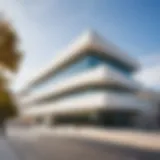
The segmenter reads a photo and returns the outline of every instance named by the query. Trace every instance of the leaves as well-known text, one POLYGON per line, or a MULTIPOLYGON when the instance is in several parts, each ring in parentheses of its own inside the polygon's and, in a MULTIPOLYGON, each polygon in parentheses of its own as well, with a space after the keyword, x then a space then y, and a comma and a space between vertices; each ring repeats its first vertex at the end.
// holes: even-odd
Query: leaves
MULTIPOLYGON (((7 69, 12 72, 17 72, 17 70, 19 67, 20 62, 22 58, 22 54, 21 56, 19 49, 18 51, 18 38, 16 33, 11 24, 4 20, 5 19, 1 20, 0 18, 0 68, 1 66, 6 69, 7 69)), ((0 123, 6 119, 10 117, 15 116, 17 113, 17 108, 13 99, 12 93, 7 88, 8 84, 8 80, 4 77, 4 75, 0 73, 0 123)))
POLYGON ((0 20, 0 65, 2 65, 6 67, 8 69, 13 72, 16 72, 17 70, 22 57, 19 50, 18 49, 18 39, 16 33, 10 24, 3 20, 0 20))
POLYGON ((12 95, 9 91, 3 90, 1 88, 0 93, 0 120, 10 118, 8 117, 16 116, 17 114, 17 108, 12 97, 12 95))

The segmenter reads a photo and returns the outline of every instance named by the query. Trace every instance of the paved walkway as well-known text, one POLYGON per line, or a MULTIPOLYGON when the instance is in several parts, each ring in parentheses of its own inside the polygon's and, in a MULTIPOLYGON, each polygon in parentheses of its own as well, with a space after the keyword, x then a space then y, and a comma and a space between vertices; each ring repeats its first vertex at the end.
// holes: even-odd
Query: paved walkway
POLYGON ((0 160, 18 160, 18 159, 16 155, 12 149, 7 141, 2 134, 1 136, 0 134, 0 160))
MULTIPOLYGON (((43 134, 47 135, 66 136, 72 137, 89 139, 93 140, 97 140, 105 142, 109 142, 127 146, 132 147, 134 147, 142 149, 153 150, 160 151, 160 132, 145 132, 133 130, 129 130, 111 129, 92 128, 86 127, 88 128, 82 127, 55 127, 50 128, 46 127, 32 127, 34 128, 27 129, 27 133, 25 129, 15 130, 15 135, 17 135, 17 132, 22 134, 19 134, 23 137, 25 134, 37 137, 43 135, 43 134)), ((14 131, 9 132, 13 134, 10 135, 14 135, 14 131)), ((21 138, 20 136, 17 137, 21 138)))
MULTIPOLYGON (((36 136, 30 132, 27 134, 23 134, 23 138, 22 136, 20 139, 18 135, 22 134, 18 132, 17 135, 10 138, 10 142, 14 148, 21 157, 21 160, 160 160, 160 154, 159 152, 144 150, 118 145, 107 143, 97 141, 93 141, 88 139, 82 139, 74 138, 70 137, 58 136, 54 134, 49 135, 47 134, 40 134, 40 136, 36 136)), ((39 135, 38 131, 36 135, 39 135)))
MULTIPOLYGON (((104 141, 118 144, 125 145, 132 147, 140 148, 143 149, 156 150, 160 151, 160 132, 151 132, 149 133, 140 131, 132 130, 128 130, 108 129, 92 128, 78 127, 62 127, 57 128, 41 128, 41 134, 43 131, 43 133, 52 135, 53 134, 62 135, 80 138, 84 138, 96 140, 104 141)), ((40 135, 40 132, 37 128, 37 131, 40 135)), ((34 133, 36 130, 35 128, 35 130, 34 133)))

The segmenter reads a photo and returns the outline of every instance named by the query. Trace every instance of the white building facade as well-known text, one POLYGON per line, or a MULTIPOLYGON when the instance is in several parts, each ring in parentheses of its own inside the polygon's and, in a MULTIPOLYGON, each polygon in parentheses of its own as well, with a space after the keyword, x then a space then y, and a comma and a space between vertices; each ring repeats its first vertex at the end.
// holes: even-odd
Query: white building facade
POLYGON ((48 66, 41 71, 30 80, 22 90, 20 93, 21 98, 20 99, 21 113, 22 117, 29 116, 37 118, 41 117, 42 118, 46 117, 47 121, 50 116, 54 124, 66 124, 70 123, 81 124, 93 124, 107 126, 130 126, 137 125, 136 120, 143 117, 147 117, 148 113, 154 108, 154 104, 150 101, 146 99, 143 99, 136 94, 143 87, 132 78, 132 74, 139 68, 139 63, 133 58, 119 49, 118 47, 99 36, 97 33, 90 31, 87 32, 70 45, 48 66))

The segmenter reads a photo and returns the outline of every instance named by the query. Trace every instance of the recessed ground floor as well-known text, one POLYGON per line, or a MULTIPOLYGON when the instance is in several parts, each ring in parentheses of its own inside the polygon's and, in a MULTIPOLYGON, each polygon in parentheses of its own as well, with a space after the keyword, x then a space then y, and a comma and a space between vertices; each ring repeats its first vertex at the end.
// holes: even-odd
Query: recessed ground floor
POLYGON ((67 125, 68 125, 91 126, 112 127, 121 127, 126 128, 124 127, 139 128, 154 128, 155 122, 157 123, 158 128, 160 128, 160 116, 154 117, 149 115, 149 113, 145 113, 139 110, 124 109, 120 108, 122 109, 113 109, 106 110, 108 109, 90 110, 81 110, 63 113, 55 114, 51 115, 51 114, 44 116, 36 117, 36 123, 41 124, 45 124, 54 126, 67 125), (154 118, 158 118, 155 121, 154 118))
POLYGON ((121 127, 130 127, 134 126, 136 116, 138 116, 138 113, 131 111, 97 111, 95 112, 81 113, 67 114, 52 116, 54 117, 50 120, 52 121, 51 124, 58 125, 69 125, 67 124, 76 125, 94 125, 98 126, 121 127))

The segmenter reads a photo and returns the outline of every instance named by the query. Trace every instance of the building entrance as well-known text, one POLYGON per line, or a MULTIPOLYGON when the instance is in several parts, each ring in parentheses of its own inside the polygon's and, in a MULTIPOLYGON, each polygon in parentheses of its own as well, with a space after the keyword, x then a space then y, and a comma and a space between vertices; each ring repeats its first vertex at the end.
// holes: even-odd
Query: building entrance
POLYGON ((132 112, 124 111, 108 111, 106 112, 102 112, 100 116, 100 120, 102 125, 104 126, 117 127, 130 127, 134 125, 134 118, 136 114, 132 112))
POLYGON ((134 122, 133 122, 135 115, 136 114, 132 112, 122 111, 102 111, 92 114, 83 114, 65 115, 61 115, 54 117, 54 123, 58 125, 66 125, 70 124, 81 125, 93 125, 98 126, 121 127, 130 127, 134 125, 134 122), (93 116, 94 115, 96 116, 93 116))

